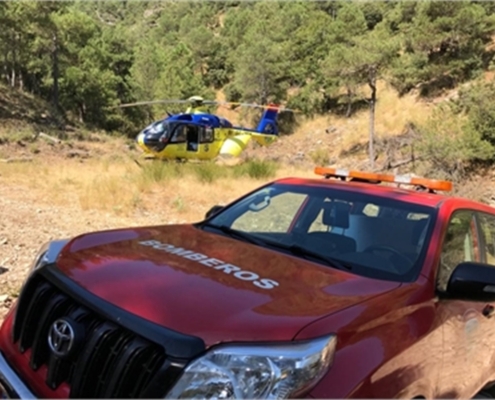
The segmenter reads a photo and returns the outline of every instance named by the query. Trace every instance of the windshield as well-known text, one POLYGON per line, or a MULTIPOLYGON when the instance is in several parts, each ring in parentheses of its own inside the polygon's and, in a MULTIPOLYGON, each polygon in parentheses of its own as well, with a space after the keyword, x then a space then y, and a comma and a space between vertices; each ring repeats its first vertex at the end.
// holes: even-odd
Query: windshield
POLYGON ((159 136, 163 139, 167 138, 167 140, 170 136, 170 133, 175 125, 165 120, 161 120, 163 121, 158 121, 153 123, 148 130, 147 134, 148 133, 154 136, 159 136))
POLYGON ((353 273, 374 278, 404 282, 414 280, 419 273, 435 215, 435 209, 392 199, 321 187, 301 187, 284 184, 272 184, 244 198, 215 215, 203 225, 204 229, 211 229, 221 234, 227 234, 239 240, 247 240, 257 245, 263 245, 281 251, 287 251, 292 255, 310 258, 314 261, 338 268, 344 267, 353 273))

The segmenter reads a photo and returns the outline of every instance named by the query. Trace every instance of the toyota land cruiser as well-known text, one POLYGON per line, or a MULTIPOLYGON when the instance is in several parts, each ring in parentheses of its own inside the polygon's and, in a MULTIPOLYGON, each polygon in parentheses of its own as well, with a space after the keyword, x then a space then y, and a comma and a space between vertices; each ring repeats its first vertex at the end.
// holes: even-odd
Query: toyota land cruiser
POLYGON ((319 179, 286 178, 265 185, 226 206, 214 206, 203 221, 194 224, 151 226, 89 233, 67 240, 53 241, 40 249, 17 301, 6 316, 0 332, 0 387, 3 397, 44 398, 144 397, 149 398, 465 398, 490 394, 491 383, 495 380, 495 318, 495 210, 485 204, 436 193, 451 189, 451 183, 412 177, 318 168, 319 179))

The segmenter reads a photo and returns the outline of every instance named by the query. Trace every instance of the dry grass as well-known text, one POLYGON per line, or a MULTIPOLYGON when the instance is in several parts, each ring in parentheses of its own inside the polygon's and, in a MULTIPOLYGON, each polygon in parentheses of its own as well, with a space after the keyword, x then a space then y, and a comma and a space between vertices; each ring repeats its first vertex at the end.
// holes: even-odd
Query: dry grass
MULTIPOLYGON (((409 122, 421 123, 425 122, 434 108, 432 103, 418 101, 417 96, 413 94, 409 94, 399 97, 396 91, 384 82, 378 82, 375 121, 375 137, 398 136, 409 122)), ((335 116, 330 112, 328 116, 320 116, 310 120, 304 120, 299 129, 293 136, 297 137, 312 132, 324 131, 330 127, 343 133, 339 142, 332 146, 336 154, 357 144, 367 143, 369 136, 369 110, 365 109, 358 112, 351 118, 346 118, 335 116)), ((369 96, 369 89, 365 86, 359 91, 363 97, 369 96)))
MULTIPOLYGON (((379 82, 377 90, 378 100, 376 104, 375 125, 375 133, 376 137, 394 136, 400 134, 409 122, 424 123, 433 110, 432 104, 425 102, 418 102, 417 98, 414 94, 410 94, 399 97, 396 91, 383 82, 379 82)), ((333 123, 337 127, 341 126, 349 131, 342 142, 342 148, 349 148, 358 143, 366 143, 369 138, 369 110, 363 110, 357 114, 354 118, 346 120, 341 118, 333 123)), ((360 90, 365 96, 369 96, 369 90, 365 87, 360 90)))
MULTIPOLYGON (((143 161, 139 167, 133 160, 137 153, 129 151, 129 140, 98 136, 99 141, 79 142, 71 139, 60 146, 51 147, 47 154, 47 143, 30 143, 24 150, 35 160, 31 163, 0 163, 0 184, 5 183, 17 185, 38 194, 39 201, 62 206, 66 204, 77 205, 83 211, 96 209, 125 216, 138 216, 147 213, 156 213, 158 219, 190 221, 200 219, 213 204, 224 204, 274 178, 288 176, 305 176, 314 177, 312 168, 300 169, 296 166, 270 163, 259 165, 255 163, 229 166, 222 166, 211 163, 193 164, 183 164, 143 161), (89 154, 89 158, 70 158, 74 152, 89 154)), ((298 130, 292 135, 281 138, 278 144, 270 147, 265 153, 273 156, 278 154, 292 156, 299 152, 303 153, 316 164, 326 164, 332 161, 357 163, 365 159, 367 154, 355 154, 353 160, 342 160, 339 156, 342 151, 358 143, 364 143, 368 140, 369 114, 366 109, 349 119, 337 117, 331 114, 310 120, 302 119, 298 130), (325 133, 330 126, 335 133, 325 133)), ((400 134, 408 122, 423 122, 430 114, 432 106, 419 101, 412 95, 398 97, 394 90, 380 82, 378 89, 378 98, 375 127, 377 136, 394 135, 400 134)), ((17 135, 32 134, 28 127, 24 126, 17 130, 17 135)), ((0 156, 5 159, 10 150, 3 144, 0 148, 0 156)), ((235 124, 234 112, 230 112, 229 116, 235 124)), ((12 139, 12 129, 8 134, 12 139)))
MULTIPOLYGON (((284 176, 314 176, 311 171, 300 171, 296 168, 278 167, 271 164, 267 168, 268 175, 262 175, 258 178, 249 176, 249 164, 230 167, 220 166, 213 164, 183 164, 148 161, 143 161, 140 168, 130 157, 107 157, 86 160, 64 159, 56 160, 37 157, 33 163, 8 163, 0 164, 0 184, 17 185, 37 194, 40 202, 62 207, 69 204, 78 206, 82 211, 99 210, 122 216, 138 216, 144 213, 155 213, 162 218, 173 220, 191 221, 201 219, 205 212, 214 204, 225 204, 268 181, 284 176)), ((264 171, 263 163, 254 168, 264 171)))

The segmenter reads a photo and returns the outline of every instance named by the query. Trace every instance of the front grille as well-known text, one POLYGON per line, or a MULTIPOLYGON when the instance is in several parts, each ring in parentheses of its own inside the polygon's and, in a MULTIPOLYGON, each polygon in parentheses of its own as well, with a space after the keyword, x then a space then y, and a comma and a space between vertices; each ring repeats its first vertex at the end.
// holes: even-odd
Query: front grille
POLYGON ((166 390, 165 381, 171 385, 182 369, 175 362, 173 368, 163 346, 152 341, 119 324, 119 318, 113 320, 101 315, 60 289, 41 275, 31 277, 20 295, 14 327, 14 341, 22 353, 30 350, 30 367, 36 371, 43 365, 47 365, 46 384, 54 390, 62 383, 67 383, 70 387, 70 398, 134 398, 165 394, 149 392, 149 386, 157 375, 163 375, 164 367, 168 374, 160 386, 160 390, 166 390), (49 332, 54 322, 61 318, 65 321, 69 321, 76 339, 69 354, 57 355, 50 349, 48 342, 49 332))

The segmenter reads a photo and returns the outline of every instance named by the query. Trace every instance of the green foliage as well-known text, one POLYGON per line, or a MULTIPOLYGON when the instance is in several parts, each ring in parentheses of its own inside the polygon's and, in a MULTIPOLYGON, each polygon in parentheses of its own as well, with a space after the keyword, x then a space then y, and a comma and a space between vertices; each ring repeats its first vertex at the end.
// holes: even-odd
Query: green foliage
MULTIPOLYGON (((425 96, 473 77, 489 67, 493 56, 490 46, 495 29, 494 7, 490 3, 461 1, 382 2, 310 1, 277 2, 262 0, 256 2, 110 1, 39 2, 27 0, 20 2, 0 2, 0 80, 12 87, 36 94, 51 102, 61 115, 88 125, 133 136, 145 124, 169 111, 182 111, 184 107, 163 105, 118 109, 111 107, 121 103, 166 98, 184 98, 197 94, 211 99, 217 89, 222 89, 228 100, 248 102, 285 102, 309 115, 334 111, 343 101, 350 116, 360 99, 357 88, 384 78, 403 93, 418 87, 425 96)), ((472 126, 477 131, 487 131, 481 125, 472 126)))
POLYGON ((435 171, 450 179, 458 179, 472 162, 493 160, 495 153, 495 147, 483 137, 481 132, 477 131, 473 122, 473 116, 476 121, 476 116, 464 112, 460 112, 458 107, 451 104, 446 104, 438 107, 425 125, 420 128, 421 136, 417 146, 419 152, 432 166, 435 171))
POLYGON ((348 35, 345 30, 339 30, 339 41, 322 63, 327 79, 333 81, 335 87, 345 88, 348 104, 347 117, 352 114, 352 104, 359 100, 356 95, 357 88, 365 84, 371 89, 371 101, 375 102, 377 80, 383 77, 387 68, 398 57, 399 45, 385 23, 379 23, 372 32, 367 32, 367 24, 363 14, 355 14, 350 8, 345 20, 351 28, 348 35))
POLYGON ((273 2, 259 2, 254 5, 252 21, 244 32, 243 40, 233 54, 232 64, 235 70, 234 77, 235 86, 240 92, 243 99, 264 104, 271 101, 280 102, 285 96, 288 85, 283 83, 283 77, 287 68, 286 55, 287 40, 282 29, 283 25, 282 10, 284 4, 273 2))
POLYGON ((455 108, 457 112, 465 112, 469 117, 467 129, 477 133, 481 139, 486 141, 495 147, 495 110, 493 106, 495 101, 495 84, 492 82, 478 82, 459 92, 459 99, 455 101, 455 108))
POLYGON ((420 86, 422 95, 432 95, 444 88, 453 87, 458 83, 474 77, 480 70, 487 67, 487 61, 493 57, 487 48, 495 28, 495 15, 487 12, 486 8, 476 2, 446 2, 426 1, 414 3, 414 7, 409 3, 400 3, 396 11, 390 19, 391 23, 400 33, 404 55, 396 63, 392 71, 393 81, 402 93, 416 86, 420 86))
POLYGON ((36 132, 35 132, 33 127, 24 127, 20 129, 17 129, 13 132, 9 132, 8 136, 6 133, 0 135, 0 143, 9 143, 22 142, 26 141, 27 142, 31 142, 34 140, 36 132))

